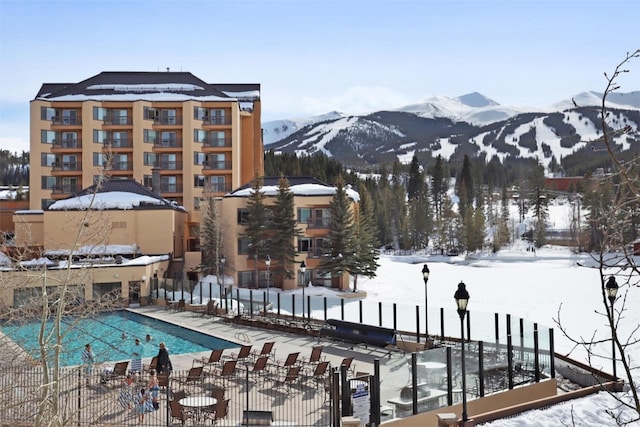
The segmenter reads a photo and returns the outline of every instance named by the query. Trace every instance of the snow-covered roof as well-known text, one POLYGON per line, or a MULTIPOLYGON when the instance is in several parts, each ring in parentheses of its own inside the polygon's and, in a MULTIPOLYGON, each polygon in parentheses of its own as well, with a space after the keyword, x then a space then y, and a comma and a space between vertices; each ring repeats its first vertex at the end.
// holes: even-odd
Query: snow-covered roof
MULTIPOLYGON (((290 191, 296 196, 333 196, 336 192, 336 187, 328 186, 310 183, 306 184, 290 185, 290 191)), ((279 187, 275 185, 270 185, 261 187, 261 191, 267 196, 277 196, 279 191, 279 187)), ((253 188, 250 187, 237 190, 230 194, 230 196, 247 197, 253 193, 253 188)), ((346 188, 346 192, 348 197, 355 202, 359 202, 359 193, 350 188, 346 188)))
POLYGON ((112 192, 102 193, 93 194, 89 194, 58 201, 54 202, 49 208, 49 210, 85 210, 89 208, 96 210, 114 209, 129 210, 142 205, 154 205, 161 206, 166 205, 166 201, 151 197, 132 193, 113 191, 112 192))

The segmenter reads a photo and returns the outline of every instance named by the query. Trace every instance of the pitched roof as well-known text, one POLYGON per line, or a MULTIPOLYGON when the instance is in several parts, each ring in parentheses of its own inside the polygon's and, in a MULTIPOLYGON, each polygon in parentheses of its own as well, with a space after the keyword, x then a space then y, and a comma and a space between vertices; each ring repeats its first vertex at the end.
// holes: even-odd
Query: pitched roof
MULTIPOLYGON (((288 180, 290 186, 305 184, 315 184, 324 186, 331 187, 330 185, 315 178, 310 176, 288 176, 284 177, 288 180)), ((278 186, 279 184, 280 176, 276 177, 263 177, 263 186, 278 186)), ((252 181, 246 184, 233 190, 230 194, 232 195, 237 192, 243 190, 247 189, 252 187, 252 181)))
POLYGON ((212 96, 231 99, 236 98, 244 100, 257 100, 260 96, 260 84, 213 84, 207 83, 189 72, 134 72, 130 71, 120 72, 106 71, 77 83, 44 83, 34 99, 53 99, 66 96, 83 95, 88 97, 95 96, 135 94, 144 99, 144 94, 172 93, 195 98, 212 96))

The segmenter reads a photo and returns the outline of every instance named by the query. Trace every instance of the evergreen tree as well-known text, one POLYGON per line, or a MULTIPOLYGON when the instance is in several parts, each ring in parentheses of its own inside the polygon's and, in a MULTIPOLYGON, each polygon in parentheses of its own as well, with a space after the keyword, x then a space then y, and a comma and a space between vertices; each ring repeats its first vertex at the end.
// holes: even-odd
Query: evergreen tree
POLYGON ((391 221, 390 228, 392 233, 394 248, 399 249, 405 249, 409 247, 409 237, 407 223, 406 191, 400 169, 400 164, 397 160, 393 166, 390 200, 391 203, 386 206, 391 208, 391 221))
POLYGON ((357 262, 355 254, 356 250, 354 246, 354 218, 353 213, 350 207, 350 202, 345 187, 344 179, 340 176, 336 183, 336 191, 330 204, 331 216, 329 233, 327 234, 323 257, 319 265, 319 270, 323 272, 329 272, 333 276, 341 276, 343 273, 356 268, 357 262))
POLYGON ((376 248, 376 244, 375 233, 373 227, 373 215, 370 197, 364 185, 359 185, 358 189, 360 197, 358 221, 355 224, 354 242, 355 254, 355 262, 347 267, 347 271, 353 276, 353 291, 357 291, 358 278, 360 275, 371 278, 376 276, 376 271, 379 266, 377 262, 379 257, 376 248))
POLYGON ((248 238, 248 255, 261 258, 268 254, 267 240, 268 236, 267 232, 268 212, 264 202, 264 193, 262 190, 263 182, 263 178, 256 175, 252 182, 252 191, 248 199, 246 207, 247 215, 243 237, 248 238))
POLYGON ((201 241, 202 271, 207 274, 218 274, 218 262, 222 255, 223 229, 221 222, 221 216, 219 210, 220 206, 214 195, 209 182, 205 189, 204 210, 202 218, 200 235, 201 241))
POLYGON ((415 198, 409 202, 408 206, 411 242, 411 247, 417 249, 426 248, 429 243, 429 238, 433 228, 434 223, 428 188, 426 185, 423 185, 421 190, 415 198))
POLYGON ((468 155, 465 154, 462 169, 456 180, 456 193, 459 199, 458 204, 458 210, 463 221, 467 218, 466 211, 467 208, 473 209, 474 188, 472 176, 471 163, 468 155))
POLYGON ((271 249, 271 255, 276 264, 270 269, 274 272, 275 279, 274 284, 282 284, 283 278, 293 278, 295 273, 293 267, 296 255, 295 238, 301 235, 301 231, 297 226, 294 209, 294 195, 290 190, 290 185, 286 178, 281 176, 279 182, 278 195, 273 210, 271 249))
POLYGON ((436 162, 433 168, 431 176, 431 193, 433 200, 433 209, 436 215, 442 216, 442 201, 448 191, 449 183, 442 155, 437 155, 436 162))
POLYGON ((409 170, 409 175, 407 189, 407 197, 410 203, 422 190, 424 183, 424 178, 422 173, 421 168, 416 155, 413 155, 409 170))

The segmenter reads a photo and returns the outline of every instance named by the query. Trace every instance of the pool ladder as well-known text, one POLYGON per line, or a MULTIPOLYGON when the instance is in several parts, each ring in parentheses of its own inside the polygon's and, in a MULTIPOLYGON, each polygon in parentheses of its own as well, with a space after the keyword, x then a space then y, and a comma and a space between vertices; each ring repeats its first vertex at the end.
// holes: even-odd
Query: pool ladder
POLYGON ((250 342, 250 339, 246 332, 238 332, 235 334, 235 338, 236 340, 248 343, 250 342))

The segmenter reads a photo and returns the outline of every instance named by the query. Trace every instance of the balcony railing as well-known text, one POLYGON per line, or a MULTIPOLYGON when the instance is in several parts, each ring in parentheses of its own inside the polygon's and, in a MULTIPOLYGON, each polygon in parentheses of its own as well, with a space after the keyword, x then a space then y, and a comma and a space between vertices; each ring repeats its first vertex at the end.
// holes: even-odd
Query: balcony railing
POLYGON ((82 163, 77 161, 72 161, 74 162, 54 162, 52 166, 52 171, 54 172, 65 171, 82 171, 82 163))
POLYGON ((104 125, 132 125, 132 117, 127 116, 125 117, 120 116, 118 117, 105 117, 103 120, 104 125))
POLYGON ((52 144, 52 148, 57 149, 71 149, 80 148, 82 147, 81 140, 77 139, 55 139, 52 144))
POLYGON ((133 162, 131 161, 111 161, 111 162, 106 163, 105 168, 113 171, 132 171, 133 169, 133 162))
POLYGON ((111 148, 132 148, 133 144, 133 140, 131 139, 105 139, 103 142, 103 146, 108 149, 111 148))
POLYGON ((203 124, 208 125, 230 125, 232 121, 230 117, 226 116, 224 117, 216 117, 204 118, 203 120, 203 124))
POLYGON ((231 191, 232 190, 231 185, 230 183, 217 183, 215 184, 210 184, 210 186, 206 187, 205 188, 205 193, 211 194, 212 193, 226 193, 231 191))
POLYGON ((61 185, 56 185, 51 188, 53 196, 54 195, 71 194, 75 194, 81 191, 83 187, 79 184, 63 184, 61 185))
POLYGON ((204 162, 203 163, 203 170, 226 170, 231 169, 232 165, 231 167, 232 162, 230 161, 206 161, 204 162))
POLYGON ((181 148, 182 146, 182 138, 164 139, 159 138, 154 141, 154 148, 181 148))
POLYGON ((160 187, 160 191, 163 193, 180 193, 184 190, 182 184, 170 184, 162 183, 160 187))
POLYGON ((161 170, 182 170, 182 161, 160 161, 158 164, 161 170))
POLYGON ((181 116, 178 116, 174 117, 165 117, 155 118, 154 121, 154 125, 182 125, 182 118, 181 116))
POLYGON ((328 228, 330 225, 330 218, 311 218, 313 219, 309 219, 306 223, 308 228, 328 228))
POLYGON ((232 145, 232 139, 230 138, 209 138, 202 141, 203 145, 203 147, 212 148, 220 148, 231 147, 232 145))
POLYGON ((54 117, 51 119, 52 125, 63 126, 77 126, 82 124, 81 118, 79 117, 72 118, 70 117, 54 117))

